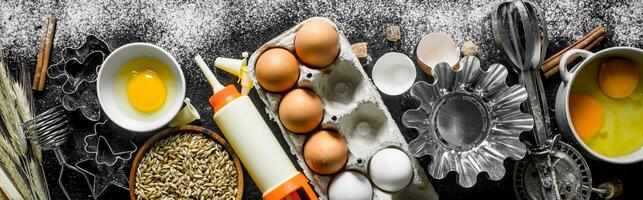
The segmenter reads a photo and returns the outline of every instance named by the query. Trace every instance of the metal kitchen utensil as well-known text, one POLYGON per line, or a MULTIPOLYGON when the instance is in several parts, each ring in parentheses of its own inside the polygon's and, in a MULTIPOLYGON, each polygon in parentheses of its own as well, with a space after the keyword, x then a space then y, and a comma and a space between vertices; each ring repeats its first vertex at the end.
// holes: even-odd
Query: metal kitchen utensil
MULTIPOLYGON (((555 168, 551 158, 554 151, 550 151, 552 143, 547 144, 547 139, 551 134, 549 115, 539 68, 542 63, 547 46, 547 40, 546 23, 542 11, 535 3, 528 1, 515 0, 498 4, 492 16, 492 30, 497 45, 507 56, 520 76, 520 81, 527 89, 529 96, 527 105, 535 120, 535 126, 533 130, 534 142, 530 147, 531 160, 521 162, 534 162, 536 175, 538 181, 534 184, 517 185, 516 188, 526 187, 526 190, 536 191, 545 199, 562 199, 561 193, 558 189, 560 184, 557 178, 562 176, 555 168)), ((519 197, 523 197, 520 192, 516 191, 519 197)), ((530 164, 517 164, 521 166, 530 164)), ((520 174, 519 170, 514 172, 520 174)))
MULTIPOLYGON (((550 155, 551 162, 557 175, 555 184, 560 195, 560 199, 567 199, 582 200, 590 198, 591 193, 595 193, 600 199, 611 199, 620 195, 623 188, 622 182, 616 179, 609 180, 600 184, 596 188, 592 187, 592 178, 590 169, 587 163, 581 154, 570 145, 559 141, 560 134, 556 134, 553 139, 548 140, 551 149, 544 153, 550 155)), ((544 194, 538 188, 540 187, 553 188, 553 182, 541 182, 541 178, 538 175, 538 167, 544 167, 543 163, 533 159, 534 156, 530 153, 522 160, 517 163, 514 168, 513 180, 514 190, 518 198, 524 200, 534 200, 545 199, 544 194)))
POLYGON ((94 156, 94 160, 99 164, 105 164, 112 167, 118 160, 122 160, 124 162, 128 162, 132 157, 137 148, 136 144, 133 142, 134 134, 112 123, 108 120, 94 124, 94 132, 84 137, 84 144, 85 142, 84 150, 89 154, 94 156))
POLYGON ((548 152, 554 172, 557 176, 554 182, 542 181, 539 175, 539 168, 545 167, 542 161, 534 158, 534 156, 529 155, 515 165, 513 178, 514 190, 519 199, 546 199, 547 193, 543 193, 539 188, 555 188, 559 193, 560 199, 589 199, 591 192, 592 177, 589 167, 579 152, 569 145, 562 142, 555 142, 551 145, 552 149, 548 152))
POLYGON ((127 175, 125 174, 126 164, 124 160, 118 160, 111 166, 104 164, 99 164, 92 159, 86 159, 78 162, 75 165, 78 169, 87 174, 93 177, 92 186, 91 190, 95 199, 103 195, 107 188, 111 185, 127 190, 129 190, 129 181, 127 175))
POLYGON ((509 1, 498 4, 495 11, 492 15, 492 28, 494 37, 496 44, 507 56, 520 76, 520 82, 526 87, 528 94, 528 101, 529 109, 533 116, 535 123, 534 131, 536 145, 544 149, 544 145, 548 136, 551 135, 550 122, 547 104, 539 68, 543 61, 548 44, 546 25, 544 14, 534 2, 517 0, 515 1, 509 1))
POLYGON ((68 112, 60 105, 52 108, 38 115, 31 120, 25 122, 22 126, 29 139, 36 142, 43 150, 53 150, 57 159, 58 163, 62 166, 58 178, 58 183, 63 193, 67 199, 72 199, 62 183, 63 173, 66 168, 79 173, 83 176, 89 188, 92 189, 89 179, 80 169, 73 165, 68 164, 67 160, 60 147, 62 145, 68 141, 71 132, 67 115, 68 112))
POLYGON ((62 98, 62 102, 65 109, 69 111, 80 110, 84 117, 92 121, 99 121, 101 112, 96 93, 96 81, 98 70, 103 61, 111 52, 108 45, 103 41, 90 34, 79 48, 65 48, 61 54, 63 60, 47 68, 47 75, 53 79, 61 79, 63 82, 60 87, 64 94, 62 98))
MULTIPOLYGON (((96 83, 98 70, 106 57, 111 51, 107 43, 93 35, 89 35, 81 46, 77 48, 65 48, 61 54, 62 60, 48 68, 47 73, 50 78, 62 80, 62 85, 59 86, 63 93, 61 100, 63 107, 68 111, 80 110, 83 116, 92 121, 96 121, 100 120, 101 111, 96 92, 96 83)), ((121 129, 116 128, 106 121, 94 124, 94 133, 84 137, 84 150, 89 154, 94 156, 94 160, 99 164, 106 164, 111 167, 118 159, 128 161, 136 150, 136 146, 132 140, 134 135, 121 129)))
POLYGON ((62 106, 56 106, 40 114, 22 125, 28 138, 34 140, 44 150, 51 150, 64 143, 68 140, 68 136, 70 133, 68 125, 67 111, 62 108, 62 106))
POLYGON ((411 95, 421 102, 420 108, 407 110, 402 117, 402 123, 407 127, 418 130, 418 137, 409 143, 409 150, 414 156, 419 157, 426 155, 432 156, 433 160, 429 165, 427 172, 436 178, 442 179, 451 171, 458 173, 458 183, 464 187, 471 187, 476 183, 477 175, 482 172, 487 172, 491 180, 500 180, 506 172, 503 162, 507 157, 517 160, 523 158, 526 152, 526 146, 519 139, 521 132, 530 130, 533 125, 532 115, 520 112, 520 105, 527 99, 527 92, 522 85, 507 86, 505 82, 507 71, 505 67, 499 64, 491 65, 486 72, 482 70, 478 58, 471 56, 461 58, 459 63, 460 69, 456 71, 447 63, 440 63, 433 70, 435 81, 430 84, 423 81, 415 83, 411 90, 411 95))
POLYGON ((519 199, 589 199, 592 191, 602 194, 608 191, 604 189, 591 189, 591 173, 589 167, 582 156, 571 146, 560 141, 560 134, 552 134, 548 108, 540 73, 540 69, 548 43, 546 24, 543 11, 532 1, 513 0, 498 4, 492 16, 492 30, 497 45, 507 56, 520 76, 520 81, 526 88, 529 96, 527 105, 535 120, 535 126, 533 130, 533 142, 530 146, 528 157, 518 162, 514 170, 514 189, 519 199))

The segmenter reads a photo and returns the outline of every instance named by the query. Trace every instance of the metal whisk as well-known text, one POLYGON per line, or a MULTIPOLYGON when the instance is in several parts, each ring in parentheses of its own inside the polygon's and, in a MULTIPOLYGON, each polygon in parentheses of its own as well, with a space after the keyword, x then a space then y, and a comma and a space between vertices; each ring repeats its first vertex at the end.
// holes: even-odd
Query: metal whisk
MULTIPOLYGON (((536 180, 537 184, 525 185, 515 187, 519 198, 529 199, 536 197, 546 199, 561 199, 556 180, 556 174, 549 151, 554 149, 552 143, 547 141, 551 133, 549 114, 541 78, 538 69, 542 63, 548 43, 546 24, 542 11, 534 2, 517 0, 500 3, 492 15, 492 29, 496 44, 512 63, 514 68, 520 75, 520 81, 525 87, 528 93, 528 107, 533 116, 535 125, 533 129, 534 143, 530 147, 531 159, 522 159, 530 163, 524 165, 533 164, 538 175, 536 180), (536 190, 535 195, 524 195, 525 193, 517 190, 533 187, 525 190, 536 190)), ((525 183, 525 180, 517 183, 525 183)), ((513 173, 520 173, 520 170, 513 173)))
POLYGON ((514 68, 520 75, 520 83, 524 85, 528 93, 528 107, 534 118, 535 126, 533 130, 534 141, 530 146, 527 157, 517 163, 514 169, 514 189, 519 199, 589 199, 592 191, 604 197, 611 197, 620 191, 619 184, 604 183, 598 188, 592 188, 591 173, 589 167, 582 156, 571 146, 561 141, 559 133, 554 134, 551 128, 547 103, 541 78, 540 69, 543 62, 548 44, 547 29, 543 11, 533 2, 525 0, 516 0, 499 3, 492 15, 492 29, 496 44, 512 63, 514 68))
POLYGON ((539 69, 544 59, 548 43, 546 24, 542 10, 534 2, 517 0, 500 3, 492 15, 492 28, 494 37, 496 44, 507 56, 512 63, 514 68, 520 75, 520 82, 526 87, 528 94, 528 104, 534 118, 535 124, 533 131, 535 134, 535 145, 544 147, 547 137, 551 134, 549 113, 546 109, 548 108, 539 69))
POLYGON ((22 126, 29 139, 36 142, 42 149, 54 151, 56 158, 61 166, 63 166, 59 174, 58 183, 67 199, 71 199, 71 198, 62 183, 62 179, 64 168, 70 169, 82 175, 89 186, 91 183, 89 177, 82 171, 75 166, 68 163, 66 157, 60 147, 69 140, 71 132, 69 125, 68 111, 64 109, 62 105, 58 105, 38 115, 32 119, 22 124, 22 126))
POLYGON ((70 133, 68 123, 67 111, 63 107, 59 105, 48 110, 40 114, 22 125, 27 135, 32 141, 36 141, 37 143, 42 149, 49 150, 56 148, 67 141, 70 133))

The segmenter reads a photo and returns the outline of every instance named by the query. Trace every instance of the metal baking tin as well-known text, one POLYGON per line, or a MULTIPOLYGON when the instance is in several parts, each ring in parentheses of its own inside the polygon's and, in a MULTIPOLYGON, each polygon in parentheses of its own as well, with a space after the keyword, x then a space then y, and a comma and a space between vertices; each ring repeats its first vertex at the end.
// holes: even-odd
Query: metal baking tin
POLYGON ((406 111, 402 117, 402 123, 407 127, 418 130, 418 137, 409 143, 409 150, 416 158, 428 155, 433 158, 428 167, 428 173, 434 177, 440 179, 444 178, 451 170, 458 174, 458 182, 461 186, 469 188, 476 184, 477 175, 482 172, 487 172, 491 180, 500 180, 506 171, 502 162, 508 157, 517 160, 523 158, 526 153, 526 146, 519 139, 521 132, 531 130, 534 124, 532 116, 520 111, 520 104, 526 100, 527 92, 523 86, 519 85, 507 86, 505 82, 508 70, 500 64, 491 65, 486 72, 480 68, 480 60, 472 55, 461 59, 459 63, 460 68, 456 71, 448 63, 440 63, 433 70, 435 79, 433 83, 429 83, 422 81, 415 83, 411 90, 411 95, 422 103, 419 108, 406 111))

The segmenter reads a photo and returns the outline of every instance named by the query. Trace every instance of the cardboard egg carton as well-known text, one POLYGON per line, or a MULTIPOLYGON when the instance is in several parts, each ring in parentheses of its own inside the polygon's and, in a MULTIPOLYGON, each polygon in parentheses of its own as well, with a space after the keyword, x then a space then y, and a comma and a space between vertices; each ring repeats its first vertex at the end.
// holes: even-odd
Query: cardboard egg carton
MULTIPOLYGON (((300 72, 296 87, 308 88, 318 94, 322 101, 324 109, 324 116, 320 128, 335 130, 346 138, 349 151, 349 158, 343 170, 357 170, 369 178, 368 167, 370 159, 375 153, 384 148, 391 147, 398 148, 410 155, 407 143, 383 102, 376 88, 363 69, 358 59, 351 50, 350 44, 346 38, 333 22, 326 18, 314 17, 304 21, 281 34, 263 45, 253 53, 249 60, 248 65, 249 72, 259 95, 266 106, 266 111, 269 115, 279 126, 292 154, 296 156, 298 163, 313 184, 316 191, 321 199, 328 199, 328 188, 330 183, 335 175, 323 175, 317 174, 310 169, 305 162, 303 155, 303 146, 307 138, 314 134, 297 134, 289 131, 279 122, 278 107, 281 99, 286 93, 272 93, 261 88, 257 81, 254 69, 257 59, 265 50, 275 47, 285 48, 294 53, 294 43, 296 31, 304 24, 313 20, 320 20, 329 23, 338 30, 340 41, 340 50, 339 55, 334 63, 323 69, 316 69, 305 66, 301 61, 299 62, 300 72)), ((392 193, 381 190, 373 184, 373 199, 437 199, 437 195, 422 168, 413 157, 409 156, 412 162, 414 173, 411 183, 401 191, 392 193)))

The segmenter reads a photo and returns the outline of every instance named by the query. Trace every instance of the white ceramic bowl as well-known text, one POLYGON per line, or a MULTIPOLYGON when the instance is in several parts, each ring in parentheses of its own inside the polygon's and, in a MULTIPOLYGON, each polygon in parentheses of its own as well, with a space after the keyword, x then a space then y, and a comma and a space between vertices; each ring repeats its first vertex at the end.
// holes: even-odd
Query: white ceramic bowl
POLYGON ((374 83, 379 90, 388 95, 400 95, 409 89, 415 81, 416 75, 416 69, 414 63, 409 57, 401 53, 391 52, 385 54, 379 58, 373 66, 372 77, 374 83))
POLYGON ((585 154, 594 159, 616 164, 626 164, 637 163, 643 161, 643 147, 629 154, 617 157, 610 157, 602 155, 590 148, 580 137, 574 128, 571 120, 569 100, 571 89, 576 80, 576 75, 585 70, 596 70, 605 59, 612 58, 626 58, 635 62, 639 66, 639 70, 642 70, 641 65, 643 65, 643 50, 638 48, 628 47, 611 47, 595 53, 580 49, 573 49, 567 52, 563 55, 559 66, 562 82, 559 87, 556 98, 556 121, 561 131, 565 134, 564 136, 573 138, 576 143, 581 146, 585 154), (577 65, 572 69, 568 71, 568 66, 564 63, 570 63, 569 60, 577 56, 584 58, 581 63, 577 65))
POLYGON ((136 132, 149 132, 160 128, 166 125, 178 112, 182 105, 186 88, 184 75, 178 63, 172 55, 160 47, 146 43, 131 43, 120 47, 112 52, 104 61, 99 71, 97 81, 97 93, 100 105, 105 114, 116 124, 125 129, 136 132), (166 82, 166 86, 168 91, 165 103, 159 110, 151 114, 142 114, 134 110, 127 99, 124 85, 116 76, 123 64, 134 58, 148 56, 156 59, 166 64, 173 80, 163 80, 172 82, 166 82))

